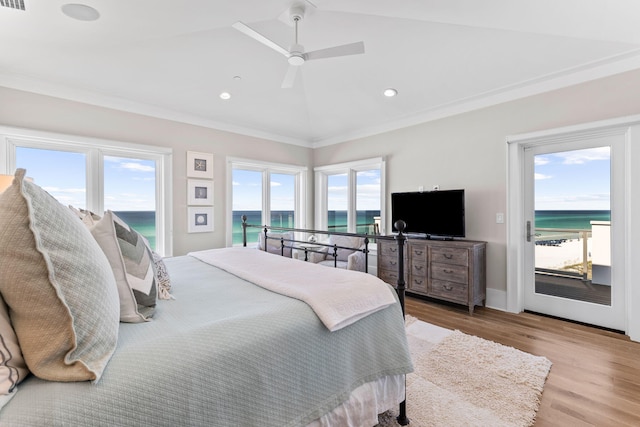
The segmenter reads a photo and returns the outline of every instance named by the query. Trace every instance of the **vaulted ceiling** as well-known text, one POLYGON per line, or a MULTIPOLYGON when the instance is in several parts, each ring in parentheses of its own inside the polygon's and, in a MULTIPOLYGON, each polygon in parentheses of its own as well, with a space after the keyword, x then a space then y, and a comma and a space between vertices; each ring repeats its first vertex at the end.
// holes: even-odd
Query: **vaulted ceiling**
POLYGON ((188 0, 83 1, 100 13, 97 20, 76 20, 62 13, 63 0, 0 0, 0 85, 108 107, 302 145, 317 146, 360 137, 640 67, 640 3, 636 0, 188 0), (304 16, 298 25, 298 40, 306 52, 363 41, 364 54, 309 60, 299 67, 292 88, 280 87, 289 67, 285 55, 232 27, 237 20, 288 51, 296 33, 289 14, 292 6, 304 9, 304 16), (385 88, 397 89, 397 97, 382 96, 385 88), (6 6, 23 1, 24 11, 6 6), (221 92, 229 92, 231 99, 220 99, 221 92))

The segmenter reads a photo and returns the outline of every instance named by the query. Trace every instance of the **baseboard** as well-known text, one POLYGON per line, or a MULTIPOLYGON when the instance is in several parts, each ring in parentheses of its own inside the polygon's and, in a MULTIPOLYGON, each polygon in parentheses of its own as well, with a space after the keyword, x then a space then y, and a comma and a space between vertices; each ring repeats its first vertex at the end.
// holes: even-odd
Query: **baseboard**
POLYGON ((485 305, 490 308, 502 311, 507 311, 507 291, 499 290, 491 288, 486 288, 486 301, 485 305))

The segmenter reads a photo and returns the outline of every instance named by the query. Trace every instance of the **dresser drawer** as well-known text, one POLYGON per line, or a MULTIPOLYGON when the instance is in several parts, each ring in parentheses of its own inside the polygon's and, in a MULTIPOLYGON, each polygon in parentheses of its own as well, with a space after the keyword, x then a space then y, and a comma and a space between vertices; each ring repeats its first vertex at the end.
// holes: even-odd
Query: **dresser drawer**
POLYGON ((427 257, 428 249, 425 245, 416 245, 412 244, 410 245, 409 246, 409 255, 411 256, 412 260, 417 260, 426 261, 427 257))
POLYGON ((432 262, 430 266, 431 270, 431 280, 439 280, 462 283, 468 283, 468 268, 465 266, 441 263, 432 262))
POLYGON ((407 287, 409 290, 424 294, 428 292, 427 280, 427 276, 419 276, 411 275, 407 287))
POLYGON ((398 261, 397 256, 393 256, 383 255, 384 256, 379 256, 378 261, 378 268, 382 269, 393 270, 397 270, 399 266, 398 265, 398 261))
POLYGON ((429 293, 429 296, 440 298, 455 302, 466 304, 468 303, 468 285, 465 283, 458 283, 441 280, 432 280, 429 293))
POLYGON ((412 276, 426 278, 427 276, 427 263, 425 262, 421 262, 413 260, 411 264, 411 272, 412 276))
POLYGON ((378 277, 385 282, 390 284, 395 287, 397 287, 398 278, 398 274, 397 270, 387 270, 379 269, 378 272, 378 277))
POLYGON ((383 241, 385 242, 379 242, 379 246, 378 250, 379 252, 378 256, 386 256, 390 257, 397 258, 398 254, 398 247, 397 242, 383 241))
POLYGON ((467 266, 469 263, 469 257, 468 250, 464 249, 457 248, 437 247, 432 247, 430 253, 431 257, 431 261, 437 263, 449 264, 462 265, 467 266))

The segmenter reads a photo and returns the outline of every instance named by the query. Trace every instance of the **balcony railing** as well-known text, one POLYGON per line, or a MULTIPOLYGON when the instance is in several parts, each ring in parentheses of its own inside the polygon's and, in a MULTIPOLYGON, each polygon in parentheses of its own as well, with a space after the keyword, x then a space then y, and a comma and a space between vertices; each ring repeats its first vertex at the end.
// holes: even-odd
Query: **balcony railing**
MULTIPOLYGON (((581 252, 578 257, 578 262, 572 262, 576 259, 574 254, 567 254, 567 257, 562 266, 556 265, 549 267, 539 266, 537 256, 536 258, 535 273, 574 277, 584 280, 591 280, 591 256, 589 250, 589 240, 592 235, 592 231, 588 229, 568 229, 546 228, 535 228, 535 244, 538 246, 556 246, 561 247, 565 242, 577 240, 582 242, 581 248, 581 252)), ((561 252, 558 255, 560 258, 563 254, 561 252)))

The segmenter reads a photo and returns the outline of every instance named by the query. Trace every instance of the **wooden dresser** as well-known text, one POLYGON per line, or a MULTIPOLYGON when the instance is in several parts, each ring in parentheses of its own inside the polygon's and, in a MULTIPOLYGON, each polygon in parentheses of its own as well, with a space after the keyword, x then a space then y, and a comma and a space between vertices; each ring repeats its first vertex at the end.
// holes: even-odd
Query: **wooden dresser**
MULTIPOLYGON (((484 305, 486 297, 486 242, 463 240, 446 241, 419 239, 407 239, 405 250, 405 280, 407 288, 406 292, 466 305, 469 307, 469 314, 473 313, 475 305, 484 305)), ((397 254, 398 248, 395 241, 378 241, 378 275, 382 280, 395 286, 398 278, 397 254)))

